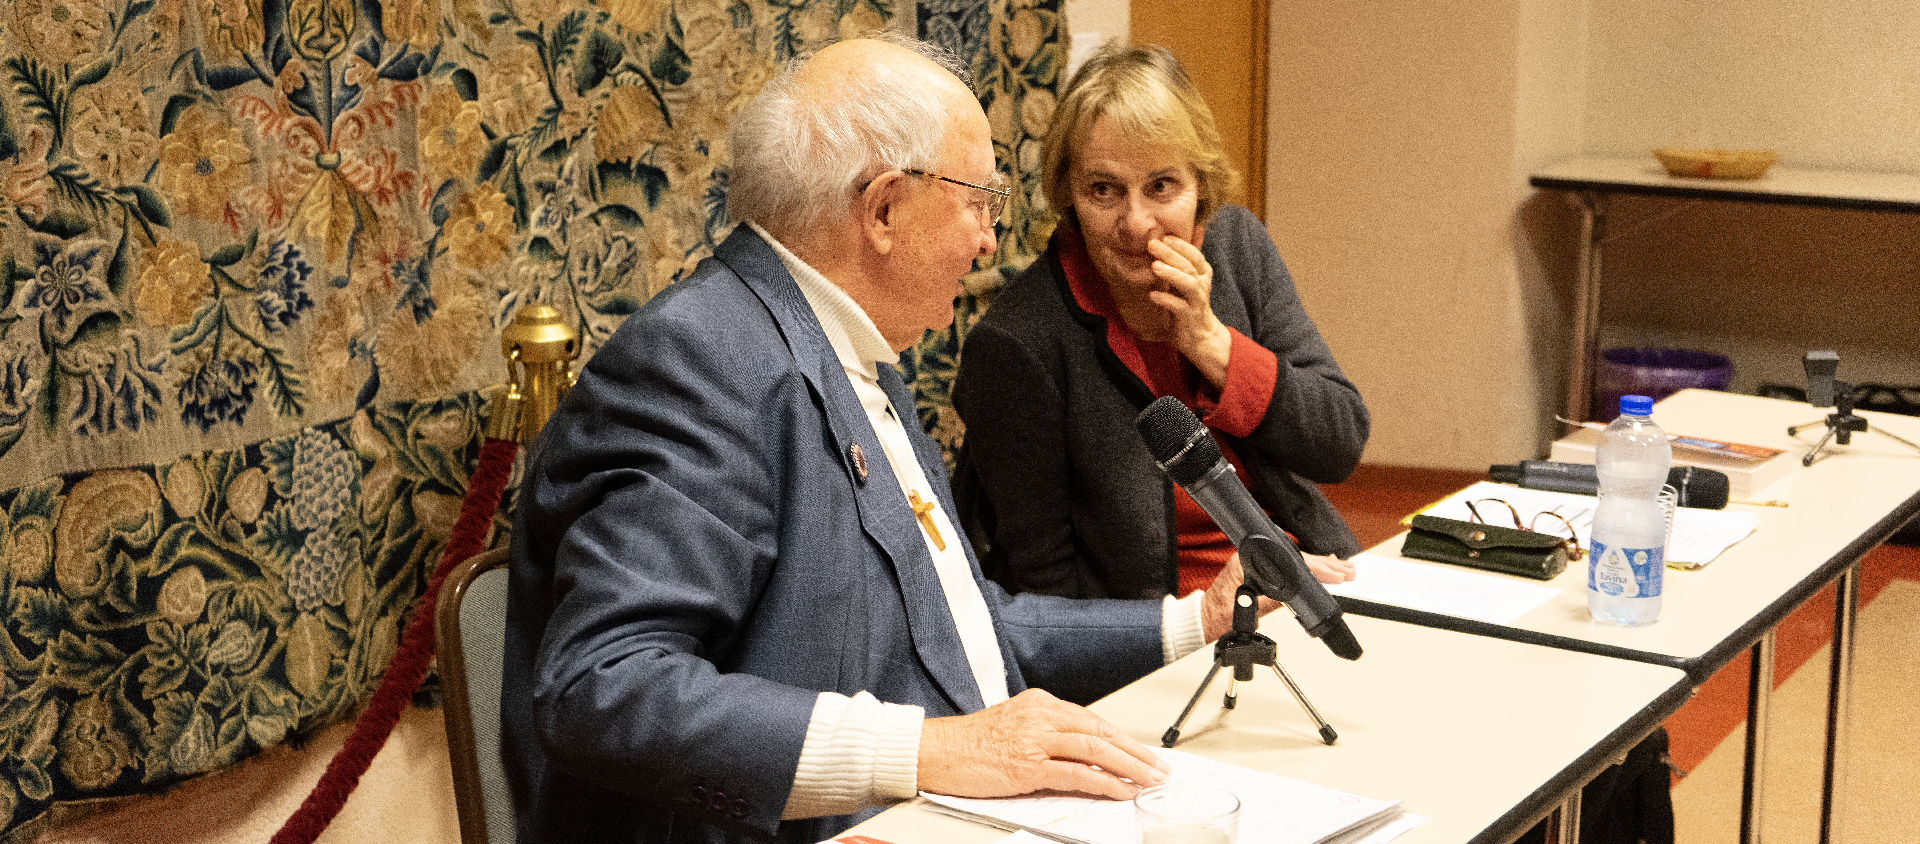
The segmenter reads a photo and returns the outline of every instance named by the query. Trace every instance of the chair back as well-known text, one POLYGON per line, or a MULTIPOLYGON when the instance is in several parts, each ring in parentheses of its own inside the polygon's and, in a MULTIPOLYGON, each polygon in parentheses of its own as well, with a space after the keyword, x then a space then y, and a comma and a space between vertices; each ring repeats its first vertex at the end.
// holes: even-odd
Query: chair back
POLYGON ((508 586, 507 549, 503 547, 478 553, 454 568, 443 582, 435 611, 437 654, 444 700, 443 706, 462 844, 514 844, 515 823, 509 786, 500 746, 500 699, 508 586))

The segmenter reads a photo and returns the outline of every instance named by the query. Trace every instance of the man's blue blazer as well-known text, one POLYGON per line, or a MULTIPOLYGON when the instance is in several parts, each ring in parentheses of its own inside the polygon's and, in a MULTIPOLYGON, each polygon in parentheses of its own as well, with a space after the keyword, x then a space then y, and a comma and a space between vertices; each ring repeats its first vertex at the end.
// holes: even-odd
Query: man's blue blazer
MULTIPOLYGON (((875 812, 781 823, 817 693, 871 693, 882 701, 922 706, 929 718, 978 711, 982 701, 917 523, 844 372, 800 290, 770 246, 747 226, 741 226, 692 272, 636 312, 593 357, 530 453, 515 518, 503 701, 503 742, 514 777, 520 842, 821 841, 875 812), (864 479, 850 457, 856 443, 868 462, 864 479)), ((1082 601, 1007 594, 981 577, 977 561, 973 570, 995 619, 1012 692, 1035 685, 1069 700, 1091 701, 1162 664, 1160 601, 1082 601)), ((955 511, 936 444, 909 423, 917 456, 949 515, 955 511)), ((901 419, 917 419, 909 395, 892 395, 901 419)))

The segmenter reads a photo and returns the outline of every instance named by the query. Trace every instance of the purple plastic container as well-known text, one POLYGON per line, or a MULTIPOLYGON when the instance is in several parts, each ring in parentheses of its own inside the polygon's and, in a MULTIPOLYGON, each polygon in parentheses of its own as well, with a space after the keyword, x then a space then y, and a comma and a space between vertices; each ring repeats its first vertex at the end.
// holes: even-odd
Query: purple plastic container
POLYGON ((1724 355, 1696 350, 1644 348, 1614 348, 1603 351, 1594 383, 1592 415, 1596 420, 1609 420, 1617 416, 1620 396, 1630 394, 1646 395, 1657 401, 1682 389, 1696 388, 1726 391, 1730 387, 1732 376, 1732 361, 1724 355))

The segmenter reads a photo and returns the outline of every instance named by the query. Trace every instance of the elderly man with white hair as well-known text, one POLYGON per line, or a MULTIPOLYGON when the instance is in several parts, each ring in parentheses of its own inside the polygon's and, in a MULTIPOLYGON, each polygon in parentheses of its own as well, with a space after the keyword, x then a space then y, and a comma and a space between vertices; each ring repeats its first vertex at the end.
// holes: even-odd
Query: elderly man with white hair
POLYGON ((1003 207, 987 120, 950 58, 917 41, 888 37, 840 42, 795 65, 765 88, 733 126, 730 212, 743 223, 692 273, 639 310, 594 357, 530 454, 513 541, 503 719, 522 842, 821 841, 917 791, 992 797, 1052 788, 1125 798, 1165 777, 1152 751, 1070 700, 1089 701, 1203 645, 1229 628, 1236 563, 1207 591, 1184 600, 1100 601, 1009 595, 984 579, 957 522, 938 450, 915 424, 911 397, 891 363, 926 330, 948 324, 963 273, 994 248, 993 227, 1003 207))

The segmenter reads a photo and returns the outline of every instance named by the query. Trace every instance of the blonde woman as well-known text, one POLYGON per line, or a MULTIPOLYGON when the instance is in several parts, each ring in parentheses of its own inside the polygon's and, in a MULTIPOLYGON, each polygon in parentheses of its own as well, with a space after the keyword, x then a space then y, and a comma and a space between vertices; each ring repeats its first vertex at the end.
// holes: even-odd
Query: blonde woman
POLYGON ((1133 426, 1137 413, 1157 397, 1175 395, 1204 421, 1263 508, 1300 543, 1318 580, 1333 584, 1350 579, 1358 542, 1315 484, 1343 481, 1357 465, 1369 432, 1369 415, 1301 305, 1290 276, 1261 223, 1246 209, 1224 203, 1237 181, 1207 107, 1178 62, 1162 48, 1108 48, 1093 56, 1072 78, 1042 144, 1043 190, 1059 221, 1046 253, 1001 293, 967 338, 952 399, 967 428, 958 478, 959 503, 988 575, 1011 591, 1078 597, 1145 598, 1203 590, 1234 554, 1231 544, 1197 504, 1157 469, 1133 426))

